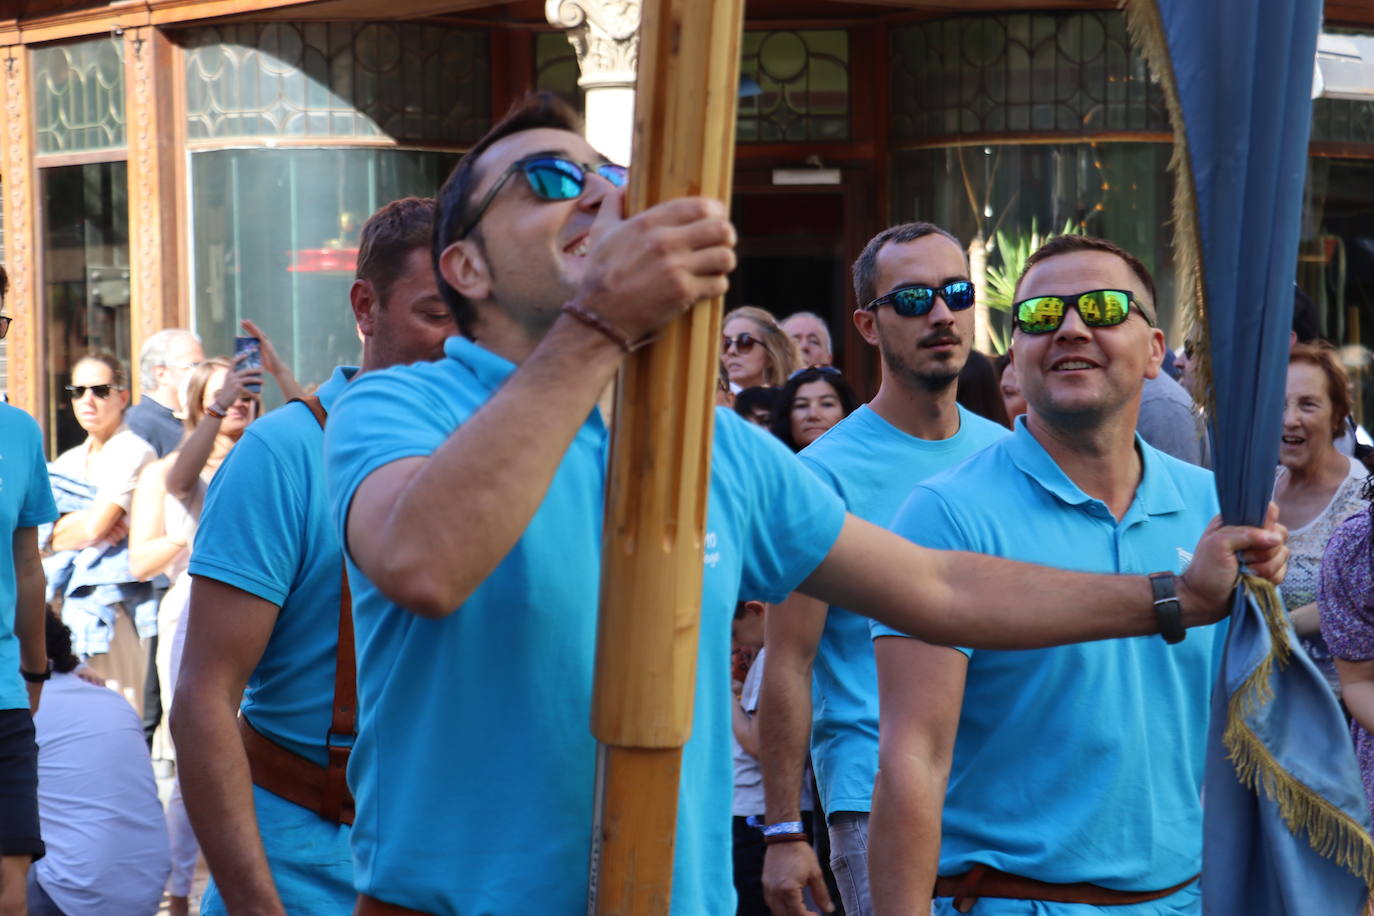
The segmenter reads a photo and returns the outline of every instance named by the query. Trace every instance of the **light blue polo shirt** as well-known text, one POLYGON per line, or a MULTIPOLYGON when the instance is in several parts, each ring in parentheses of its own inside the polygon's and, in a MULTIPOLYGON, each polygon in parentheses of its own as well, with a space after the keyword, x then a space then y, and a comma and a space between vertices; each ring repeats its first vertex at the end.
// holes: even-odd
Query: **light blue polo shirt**
MULTIPOLYGON (((215 475, 208 490, 189 566, 190 574, 223 582, 280 607, 269 642, 247 684, 241 710, 257 730, 277 743, 324 766, 328 759, 324 744, 331 721, 342 575, 342 556, 324 478, 323 433, 310 410, 303 404, 287 404, 251 424, 215 475)), ((340 366, 316 393, 328 413, 357 369, 340 366)))
POLYGON ((56 521, 59 516, 51 491, 42 444, 42 434, 36 422, 26 412, 0 402, 0 709, 27 709, 29 705, 27 689, 20 675, 20 645, 14 631, 16 615, 17 587, 13 549, 13 534, 17 529, 33 527, 56 521))
MULTIPOLYGON (((939 874, 961 874, 977 863, 1050 883, 1088 882, 1121 890, 1157 890, 1182 882, 1200 871, 1202 851, 1202 781, 1210 696, 1225 630, 1225 623, 1189 630, 1185 641, 1172 647, 1155 635, 1025 651, 968 651, 967 680, 944 808, 939 874)), ((1212 473, 1162 454, 1135 437, 1145 467, 1135 498, 1119 524, 1103 502, 1090 498, 1066 476, 1019 418, 1014 433, 961 465, 918 486, 893 522, 893 530, 925 546, 972 551, 1084 572, 1136 574, 1183 570, 1217 506, 1212 473)), ((1176 913, 1179 894, 1164 901, 1120 909, 1133 913, 1176 913)), ((902 634, 875 623, 874 636, 902 634)))
MULTIPOLYGON (((425 619, 393 605, 350 564, 359 654, 360 732, 348 774, 358 808, 352 838, 358 890, 384 901, 432 913, 573 913, 585 911, 593 808, 595 743, 589 731, 608 433, 595 410, 584 421, 520 541, 463 605, 441 620, 425 619)), ((730 622, 740 597, 779 601, 820 563, 839 534, 844 508, 778 441, 727 411, 717 411, 704 560, 704 582, 693 730, 683 756, 679 797, 672 912, 686 916, 734 912, 731 870, 731 764, 728 663, 730 622)), ((353 493, 367 476, 390 461, 433 453, 511 375, 514 365, 463 338, 451 338, 442 361, 367 374, 351 387, 331 414, 325 458, 341 531, 353 493)))
MULTIPOLYGON (((801 461, 840 496, 850 513, 878 525, 887 526, 916 483, 952 467, 1010 432, 1004 427, 959 407, 959 430, 945 440, 925 440, 909 435, 891 424, 865 404, 800 453, 801 461)), ((838 606, 830 606, 813 667, 813 721, 811 741, 813 764, 826 811, 870 811, 878 748, 878 705, 876 671, 868 619, 838 606)))

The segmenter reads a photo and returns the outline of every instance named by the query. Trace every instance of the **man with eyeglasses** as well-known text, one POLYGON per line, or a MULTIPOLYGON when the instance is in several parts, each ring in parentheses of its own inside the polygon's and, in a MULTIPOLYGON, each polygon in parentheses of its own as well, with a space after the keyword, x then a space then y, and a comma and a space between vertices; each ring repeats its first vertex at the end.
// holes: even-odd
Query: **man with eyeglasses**
MULTIPOLYGON (((1029 411, 1013 433, 963 464, 918 486, 892 523, 894 530, 926 546, 984 553, 1083 571, 1151 575, 1164 638, 1125 638, 1030 651, 973 650, 923 642, 874 623, 881 713, 880 771, 873 800, 870 870, 877 913, 926 913, 934 892, 935 914, 1070 914, 1095 905, 1129 916, 1199 913, 1203 756, 1211 690, 1225 625, 1183 630, 1173 617, 1172 575, 1204 562, 1191 551, 1218 509, 1211 473, 1151 448, 1135 432, 1142 384, 1161 370, 1165 339, 1155 324, 1154 283, 1140 260, 1108 241, 1070 234, 1047 242, 1028 259, 1015 293, 1013 362, 1029 411)), ((1027 593, 1015 590, 1004 599, 1030 613, 1027 593)))
MULTIPOLYGON (((573 913, 586 908, 596 751, 588 726, 594 662, 608 430, 596 404, 627 353, 694 302, 724 293, 736 238, 720 201, 684 197, 624 218, 623 177, 581 137, 575 117, 551 95, 526 99, 472 147, 440 190, 434 248, 441 288, 464 336, 447 341, 444 360, 367 374, 338 400, 326 434, 326 468, 348 564, 358 648, 359 731, 348 772, 357 807, 352 843, 360 914, 573 913)), ((671 913, 689 915, 732 913, 728 648, 733 608, 742 596, 773 602, 798 588, 827 602, 854 607, 938 641, 1010 648, 1158 631, 1146 578, 1076 575, 965 555, 935 554, 853 517, 781 444, 720 409, 715 422, 692 734, 681 759, 671 913)), ((1179 587, 1190 624, 1221 617, 1237 571, 1233 551, 1241 549, 1269 575, 1281 577, 1287 551, 1276 530, 1222 529, 1196 546, 1202 561, 1179 587)))
POLYGON ((176 414, 182 410, 180 388, 185 374, 205 359, 199 337, 187 329, 171 328, 159 331, 147 339, 140 352, 139 370, 142 393, 139 401, 125 412, 125 422, 134 433, 149 443, 160 459, 179 446, 185 428, 176 414))
MULTIPOLYGON (((26 910, 26 884, 30 863, 44 855, 37 799, 37 752, 32 714, 37 711, 42 688, 52 672, 46 649, 44 590, 45 582, 36 527, 58 519, 44 457, 41 432, 36 422, 22 410, 0 403, 0 545, 0 762, 0 900, 0 914, 23 914, 26 910)), ((8 274, 0 265, 0 312, 8 289, 8 274)), ((9 331, 10 317, 0 316, 0 339, 9 331)))
MULTIPOLYGON (((1007 435, 1006 429, 957 405, 957 381, 972 342, 975 293, 963 248, 951 234, 930 223, 917 222, 893 226, 873 237, 854 264, 855 325, 864 340, 878 348, 883 376, 877 395, 800 453, 801 460, 842 499, 848 512, 874 524, 887 525, 915 485, 1007 435)), ((770 824, 796 821, 809 733, 812 760, 829 826, 830 862, 846 915, 865 916, 873 911, 868 878, 868 821, 878 756, 878 704, 876 672, 867 618, 798 594, 766 619, 769 659, 760 696, 761 759, 770 824)), ((765 852, 764 889, 775 916, 800 916, 807 912, 802 891, 808 886, 818 900, 828 897, 813 850, 806 842, 773 842, 765 852)))

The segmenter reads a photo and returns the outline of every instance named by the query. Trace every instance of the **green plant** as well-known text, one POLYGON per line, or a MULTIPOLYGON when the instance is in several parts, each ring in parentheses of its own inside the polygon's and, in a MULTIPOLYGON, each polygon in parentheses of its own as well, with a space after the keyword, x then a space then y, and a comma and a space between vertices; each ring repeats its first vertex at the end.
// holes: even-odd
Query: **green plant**
MULTIPOLYGON (((999 230, 995 232, 992 244, 988 246, 988 253, 997 255, 998 264, 987 263, 980 298, 982 303, 1009 316, 1017 282, 1030 255, 1049 239, 1059 235, 1084 234, 1083 226, 1069 219, 1059 232, 1041 235, 1037 221, 1033 218, 1028 232, 1018 233, 999 230)), ((991 321, 988 325, 988 333, 994 348, 1000 353, 1006 352, 1010 344, 1009 322, 1006 329, 991 321)))

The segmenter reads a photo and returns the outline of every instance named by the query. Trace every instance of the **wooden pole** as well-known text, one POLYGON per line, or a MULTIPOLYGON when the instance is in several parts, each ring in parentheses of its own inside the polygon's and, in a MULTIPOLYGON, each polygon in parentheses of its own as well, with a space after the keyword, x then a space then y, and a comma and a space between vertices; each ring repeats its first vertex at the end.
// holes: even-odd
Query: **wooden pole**
MULTIPOLYGON (((589 912, 606 916, 655 916, 669 912, 681 751, 691 731, 714 401, 719 356, 720 302, 699 303, 665 330, 661 339, 628 359, 617 386, 606 515, 592 730, 599 742, 589 912)), ((628 204, 631 213, 678 196, 707 196, 730 201, 744 0, 645 0, 641 22, 633 158, 628 204)))

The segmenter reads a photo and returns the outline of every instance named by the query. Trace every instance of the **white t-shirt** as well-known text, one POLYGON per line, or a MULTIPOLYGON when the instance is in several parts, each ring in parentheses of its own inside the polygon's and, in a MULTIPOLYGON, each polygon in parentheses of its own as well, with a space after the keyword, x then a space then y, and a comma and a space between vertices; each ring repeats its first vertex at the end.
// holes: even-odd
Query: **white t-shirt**
POLYGON ((53 463, 54 468, 67 476, 88 481, 95 487, 94 504, 115 503, 128 512, 139 473, 145 465, 157 458, 153 447, 122 424, 116 432, 88 462, 92 441, 89 437, 81 444, 62 453, 53 463))
MULTIPOLYGON (((757 759, 745 751, 734 736, 732 731, 735 779, 732 812, 733 816, 763 815, 766 810, 762 775, 760 765, 757 759)), ((752 719, 757 710, 766 654, 766 649, 761 648, 749 668, 738 702, 746 714, 752 719)), ((800 794, 800 811, 810 811, 814 809, 811 766, 808 759, 800 794)))
POLYGON ((41 887, 64 912, 89 916, 133 916, 157 913, 170 866, 168 836, 141 722, 129 703, 117 692, 86 683, 74 675, 55 673, 42 691, 40 708, 34 719, 38 747, 39 809, 46 855, 31 866, 41 887))

